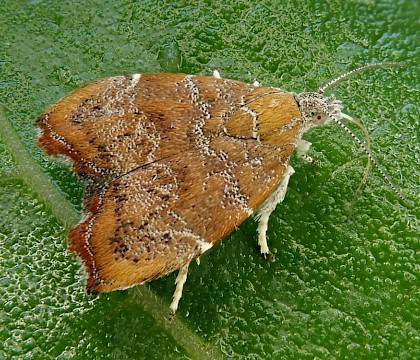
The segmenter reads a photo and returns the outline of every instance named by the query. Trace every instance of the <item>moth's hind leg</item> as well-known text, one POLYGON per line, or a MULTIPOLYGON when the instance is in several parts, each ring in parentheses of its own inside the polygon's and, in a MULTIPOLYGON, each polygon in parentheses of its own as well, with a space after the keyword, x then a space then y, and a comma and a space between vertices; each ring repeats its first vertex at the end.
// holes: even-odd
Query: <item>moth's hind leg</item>
POLYGON ((286 169, 280 182, 272 193, 257 210, 256 217, 258 221, 258 244, 259 244, 261 253, 266 257, 270 257, 270 253, 267 242, 266 234, 268 226, 268 221, 271 214, 279 203, 283 201, 286 193, 289 180, 291 175, 295 172, 292 166, 288 165, 286 169))
POLYGON ((170 312, 169 317, 171 320, 174 316, 177 310, 179 304, 180 298, 181 300, 184 285, 187 279, 188 271, 189 266, 190 262, 179 269, 178 275, 175 282, 176 286, 173 296, 173 298, 172 302, 170 306, 170 312))

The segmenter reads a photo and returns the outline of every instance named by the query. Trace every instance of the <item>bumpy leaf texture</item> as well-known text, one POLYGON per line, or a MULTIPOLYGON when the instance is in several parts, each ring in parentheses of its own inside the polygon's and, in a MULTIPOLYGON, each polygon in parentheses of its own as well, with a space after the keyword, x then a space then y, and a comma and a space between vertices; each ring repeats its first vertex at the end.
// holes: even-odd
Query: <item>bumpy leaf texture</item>
POLYGON ((94 1, 20 2, 5 0, 0 6, 0 109, 0 345, 0 358, 77 359, 107 358, 212 359, 413 358, 420 353, 419 330, 419 210, 400 201, 376 172, 371 173, 358 200, 351 206, 367 160, 349 137, 334 125, 312 130, 305 138, 313 143, 312 155, 322 164, 316 168, 293 157, 295 171, 286 198, 270 219, 268 237, 276 260, 271 263, 260 257, 256 243, 256 225, 251 219, 192 266, 179 311, 173 323, 166 320, 174 286, 175 274, 141 287, 92 297, 85 294, 85 275, 81 263, 67 249, 67 232, 80 220, 84 185, 71 173, 69 165, 49 158, 35 144, 36 132, 33 123, 42 111, 61 97, 88 81, 112 75, 152 72, 207 74, 217 67, 224 77, 250 82, 257 78, 261 83, 297 92, 313 90, 347 70, 376 61, 403 61, 405 68, 371 71, 350 79, 331 90, 346 104, 345 112, 362 119, 371 133, 372 148, 380 162, 411 202, 418 201, 419 157, 418 127, 419 111, 419 5, 417 1, 348 2, 336 1, 278 2, 228 1, 221 2, 153 1, 94 1))

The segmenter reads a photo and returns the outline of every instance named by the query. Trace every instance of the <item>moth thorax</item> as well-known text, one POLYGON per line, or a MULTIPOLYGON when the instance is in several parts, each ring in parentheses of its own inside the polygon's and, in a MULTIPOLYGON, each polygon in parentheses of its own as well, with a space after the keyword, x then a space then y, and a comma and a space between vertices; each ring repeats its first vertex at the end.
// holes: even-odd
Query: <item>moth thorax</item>
POLYGON ((305 127, 308 129, 312 127, 324 124, 332 120, 333 118, 337 120, 342 118, 341 107, 341 102, 332 95, 327 97, 319 93, 313 92, 305 92, 307 93, 294 94, 296 100, 305 123, 305 127))

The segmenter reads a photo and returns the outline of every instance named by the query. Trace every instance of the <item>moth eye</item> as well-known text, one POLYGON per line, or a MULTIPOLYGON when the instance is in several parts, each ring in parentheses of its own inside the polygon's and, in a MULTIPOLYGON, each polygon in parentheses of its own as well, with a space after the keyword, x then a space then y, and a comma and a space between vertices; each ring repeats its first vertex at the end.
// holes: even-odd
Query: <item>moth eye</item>
POLYGON ((317 113, 313 112, 312 117, 313 122, 316 124, 322 124, 327 121, 328 117, 326 114, 322 113, 317 113))

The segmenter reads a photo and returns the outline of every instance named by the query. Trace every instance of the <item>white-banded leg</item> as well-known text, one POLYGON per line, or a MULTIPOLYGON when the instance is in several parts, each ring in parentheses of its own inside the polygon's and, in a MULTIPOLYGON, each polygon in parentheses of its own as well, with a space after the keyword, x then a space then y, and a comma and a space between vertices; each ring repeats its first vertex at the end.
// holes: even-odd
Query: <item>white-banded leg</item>
POLYGON ((289 180, 291 175, 295 172, 292 166, 288 165, 279 184, 278 184, 276 188, 258 209, 257 208, 256 218, 258 221, 258 243, 260 247, 260 250, 264 257, 270 256, 270 254, 267 242, 266 234, 268 226, 268 221, 271 214, 279 203, 283 201, 286 193, 289 180))
POLYGON ((218 79, 221 79, 221 77, 220 73, 217 69, 213 69, 213 76, 218 79))
POLYGON ((298 156, 299 156, 304 160, 314 165, 318 165, 318 164, 317 160, 313 159, 311 156, 307 155, 308 150, 309 151, 312 144, 309 142, 305 140, 301 139, 299 139, 296 144, 296 149, 298 156))
POLYGON ((180 299, 181 299, 184 285, 187 279, 188 271, 189 266, 190 262, 180 268, 175 282, 176 286, 173 296, 173 298, 172 302, 170 306, 170 312, 169 317, 171 320, 174 316, 178 307, 180 299))

